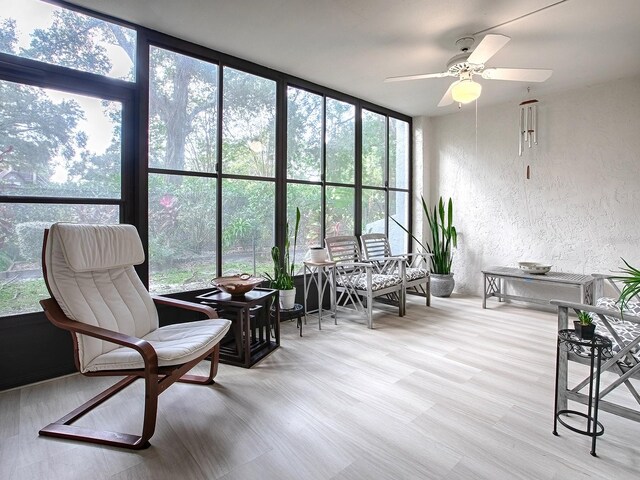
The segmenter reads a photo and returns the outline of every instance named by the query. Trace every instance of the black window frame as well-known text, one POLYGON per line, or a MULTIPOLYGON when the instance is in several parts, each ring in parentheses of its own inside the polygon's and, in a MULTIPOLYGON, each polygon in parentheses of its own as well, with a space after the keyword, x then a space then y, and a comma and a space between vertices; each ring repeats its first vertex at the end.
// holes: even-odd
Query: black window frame
MULTIPOLYGON (((274 226, 274 244, 283 247, 287 212, 287 183, 322 185, 322 235, 325 231, 326 186, 353 186, 325 181, 325 145, 322 141, 322 177, 320 181, 311 181, 287 179, 287 137, 287 88, 290 86, 323 96, 323 141, 326 128, 326 100, 330 98, 355 105, 355 133, 354 234, 361 235, 362 213, 362 108, 386 116, 387 134, 390 117, 407 122, 409 129, 409 177, 407 190, 385 187, 387 218, 390 190, 406 191, 409 195, 408 227, 411 231, 413 216, 412 196, 413 188, 413 129, 411 117, 325 86, 291 75, 105 14, 60 0, 47 0, 50 3, 136 30, 137 35, 136 56, 135 62, 136 74, 134 82, 111 78, 2 53, 0 53, 0 79, 102 97, 123 102, 122 146, 122 195, 120 200, 96 199, 77 199, 50 197, 16 197, 0 196, 0 202, 77 203, 118 204, 120 208, 120 221, 137 226, 148 259, 148 180, 149 173, 168 173, 215 177, 218 185, 217 226, 217 246, 220 253, 222 221, 222 179, 235 178, 275 182, 274 226), (152 45, 218 65, 219 84, 218 99, 218 163, 222 158, 223 70, 228 67, 276 81, 276 157, 275 178, 223 174, 220 163, 215 173, 172 171, 148 167, 149 75, 149 52, 152 45)), ((149 285, 148 260, 136 269, 144 284, 149 285)), ((218 254, 217 272, 222 273, 222 255, 218 254)), ((406 251, 411 251, 412 242, 409 236, 406 251)), ((30 314, 20 314, 2 318, 17 317, 30 314)), ((388 144, 387 140, 387 170, 388 166, 388 144)))

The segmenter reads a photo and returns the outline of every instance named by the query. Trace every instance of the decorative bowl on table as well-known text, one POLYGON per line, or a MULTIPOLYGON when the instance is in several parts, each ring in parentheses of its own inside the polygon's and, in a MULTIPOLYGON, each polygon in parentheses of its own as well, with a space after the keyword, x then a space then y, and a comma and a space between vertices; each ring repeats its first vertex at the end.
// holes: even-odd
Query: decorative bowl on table
POLYGON ((224 292, 234 296, 241 296, 252 290, 263 282, 265 278, 259 277, 255 277, 249 274, 244 273, 235 275, 225 276, 214 278, 211 282, 212 284, 224 292))
POLYGON ((551 265, 535 262, 518 262, 519 268, 526 273, 533 274, 541 275, 545 274, 551 270, 551 265))

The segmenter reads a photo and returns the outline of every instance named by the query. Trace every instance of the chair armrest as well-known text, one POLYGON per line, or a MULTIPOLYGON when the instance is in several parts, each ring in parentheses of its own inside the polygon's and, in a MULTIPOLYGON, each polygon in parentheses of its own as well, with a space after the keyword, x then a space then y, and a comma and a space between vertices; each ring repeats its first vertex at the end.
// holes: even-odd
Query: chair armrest
POLYGON ((590 274, 594 279, 603 280, 610 279, 614 279, 620 275, 608 274, 603 274, 594 273, 590 274))
POLYGON ((619 309, 612 310, 607 308, 597 307, 592 305, 560 300, 551 300, 550 303, 559 307, 564 308, 593 313, 631 322, 634 323, 640 323, 640 317, 622 313, 619 309))
POLYGON ((423 257, 424 259, 428 259, 434 256, 433 255, 432 253, 424 252, 425 253, 416 252, 414 253, 409 253, 403 254, 403 256, 408 257, 423 257))
POLYGON ((159 296, 153 296, 152 299, 157 304, 175 307, 198 312, 203 313, 208 316, 209 319, 213 319, 218 318, 217 311, 209 306, 200 304, 167 297, 159 296))
POLYGON ((65 330, 76 333, 84 334, 96 338, 120 345, 131 348, 139 352, 143 358, 146 364, 157 367, 157 355, 155 350, 150 343, 145 340, 118 332, 76 321, 68 318, 54 299, 50 299, 39 301, 47 317, 53 324, 65 330))
POLYGON ((373 268, 373 264, 368 262, 339 262, 341 263, 336 263, 336 267, 343 268, 360 267, 369 268, 373 268))

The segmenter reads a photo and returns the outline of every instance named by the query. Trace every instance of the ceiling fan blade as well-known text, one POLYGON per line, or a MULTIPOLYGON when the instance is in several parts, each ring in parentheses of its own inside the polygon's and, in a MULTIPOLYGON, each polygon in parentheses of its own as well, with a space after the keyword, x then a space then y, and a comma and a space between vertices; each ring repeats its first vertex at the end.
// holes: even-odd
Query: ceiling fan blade
POLYGON ((467 61, 472 64, 483 64, 487 61, 510 41, 510 37, 504 35, 494 34, 487 34, 469 56, 467 61))
POLYGON ((536 82, 544 82, 552 75, 553 71, 548 69, 532 69, 510 68, 489 68, 482 71, 481 76, 486 79, 491 79, 515 81, 536 82))
POLYGON ((389 77, 384 80, 385 83, 391 82, 402 81, 414 80, 432 78, 440 78, 450 76, 449 72, 442 72, 440 73, 421 74, 413 75, 401 76, 393 77, 389 77))
POLYGON ((454 101, 452 95, 452 91, 453 87, 460 81, 454 81, 449 87, 438 104, 438 107, 446 106, 452 104, 454 101))

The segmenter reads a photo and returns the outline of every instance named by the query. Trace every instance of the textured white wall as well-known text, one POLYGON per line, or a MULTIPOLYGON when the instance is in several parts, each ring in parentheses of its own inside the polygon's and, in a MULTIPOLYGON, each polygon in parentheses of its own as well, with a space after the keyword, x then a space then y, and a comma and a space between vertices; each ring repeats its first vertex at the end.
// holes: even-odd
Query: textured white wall
POLYGON ((476 115, 474 107, 446 116, 419 120, 418 125, 423 126, 422 139, 431 139, 431 144, 422 151, 425 158, 423 181, 431 183, 428 192, 432 203, 440 195, 454 198, 454 218, 460 237, 453 264, 457 292, 482 295, 482 268, 493 265, 517 266, 517 261, 538 261, 552 264, 554 270, 578 273, 607 272, 619 268, 622 256, 633 265, 640 265, 640 76, 550 96, 528 96, 539 99, 538 118, 539 144, 518 157, 518 102, 478 108, 476 147, 476 115), (525 178, 527 165, 531 165, 531 180, 525 178))

